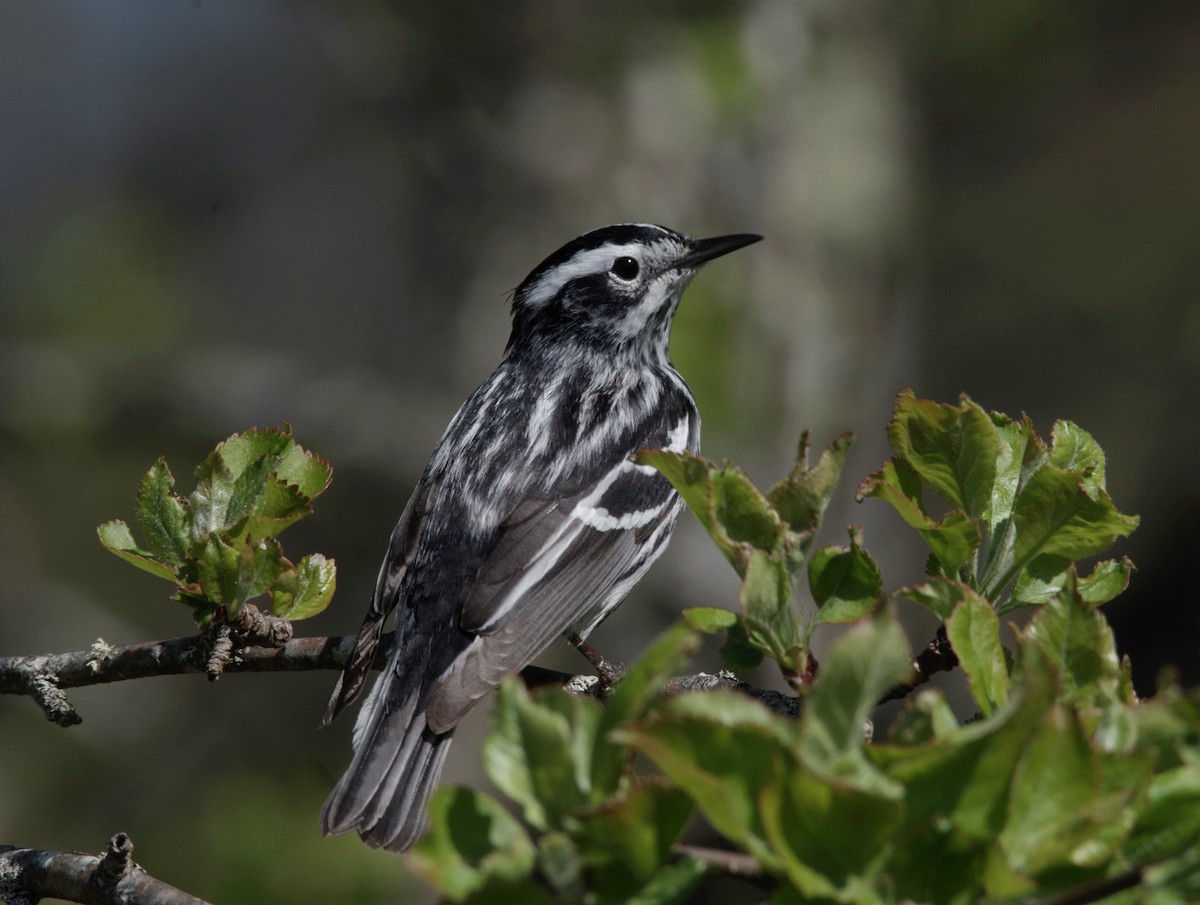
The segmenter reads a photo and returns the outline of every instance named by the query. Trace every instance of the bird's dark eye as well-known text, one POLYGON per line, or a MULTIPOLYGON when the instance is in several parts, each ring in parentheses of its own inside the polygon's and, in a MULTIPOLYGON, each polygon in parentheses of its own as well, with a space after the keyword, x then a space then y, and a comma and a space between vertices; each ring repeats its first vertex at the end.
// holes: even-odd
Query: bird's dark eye
POLYGON ((639 270, 639 263, 635 258, 628 256, 621 256, 616 259, 611 268, 611 272, 619 278, 625 280, 632 280, 637 277, 639 270))

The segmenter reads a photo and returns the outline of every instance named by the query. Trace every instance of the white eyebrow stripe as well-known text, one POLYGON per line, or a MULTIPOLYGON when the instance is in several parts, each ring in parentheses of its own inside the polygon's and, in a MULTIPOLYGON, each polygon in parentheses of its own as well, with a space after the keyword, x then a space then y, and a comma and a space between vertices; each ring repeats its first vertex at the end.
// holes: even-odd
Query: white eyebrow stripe
POLYGON ((607 271, 616 258, 625 255, 641 259, 640 253, 646 246, 639 243, 606 243, 598 247, 578 252, 569 260, 550 269, 537 280, 524 294, 523 303, 535 309, 548 303, 570 281, 583 276, 607 271))

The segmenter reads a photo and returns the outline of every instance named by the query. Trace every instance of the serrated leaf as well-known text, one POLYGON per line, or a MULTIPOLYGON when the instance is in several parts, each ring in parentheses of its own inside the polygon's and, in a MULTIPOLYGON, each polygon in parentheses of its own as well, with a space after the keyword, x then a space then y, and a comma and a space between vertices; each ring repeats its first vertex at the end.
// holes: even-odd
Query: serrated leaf
POLYGON ((720 466, 694 454, 657 450, 643 450, 632 457, 636 463, 655 467, 669 480, 739 574, 743 575, 754 550, 773 551, 781 545, 784 532, 783 523, 762 494, 741 470, 729 465, 720 466))
POLYGON ((559 828, 564 815, 586 801, 590 790, 591 756, 600 715, 596 702, 570 695, 562 689, 548 689, 534 698, 518 680, 510 679, 501 685, 492 730, 484 744, 484 767, 492 781, 508 796, 522 806, 525 819, 540 830, 559 828))
POLYGON ((679 673, 700 644, 698 636, 684 626, 676 625, 664 632, 638 660, 608 698, 598 721, 595 746, 590 763, 592 800, 611 793, 616 787, 630 754, 624 747, 613 742, 610 734, 619 727, 644 717, 668 680, 679 673))
POLYGON ((211 533, 227 527, 225 519, 234 485, 234 477, 220 456, 219 447, 206 457, 197 469, 197 486, 188 499, 187 522, 192 543, 202 540, 211 533))
POLYGON ((952 578, 969 561, 981 543, 981 533, 978 521, 961 510, 951 510, 941 521, 936 521, 926 514, 920 502, 920 486, 913 470, 903 461, 889 460, 881 470, 864 481, 858 489, 858 498, 874 497, 890 504, 908 524, 918 530, 936 558, 943 574, 952 578))
MULTIPOLYGON (((712 473, 712 510, 715 523, 720 526, 730 543, 740 550, 747 547, 767 552, 773 551, 779 544, 783 527, 778 516, 760 491, 741 470, 730 465, 712 473)), ((740 558, 747 558, 748 550, 740 558)))
POLYGON ((139 548, 126 523, 120 520, 112 520, 97 527, 97 535, 102 545, 110 552, 140 569, 157 577, 176 582, 176 570, 166 563, 160 561, 150 552, 139 548))
POLYGON ((1071 421, 1059 420, 1053 425, 1049 455, 1050 463, 1063 470, 1084 473, 1100 488, 1105 487, 1105 457, 1102 449, 1090 434, 1071 421))
POLYGON ((990 416, 979 406, 964 396, 958 406, 944 405, 918 399, 909 389, 898 396, 893 417, 888 426, 888 436, 896 457, 908 463, 918 475, 923 483, 949 500, 952 507, 963 510, 972 518, 984 517, 990 508, 1000 442, 990 416))
POLYGON ((765 654, 786 668, 798 672, 803 668, 803 642, 798 616, 792 600, 793 594, 792 578, 784 562, 759 550, 754 550, 748 559, 739 596, 748 640, 765 654))
POLYGON ((328 488, 332 479, 332 467, 324 460, 293 441, 280 453, 276 476, 285 483, 294 487, 305 497, 310 500, 318 496, 328 488))
POLYGON ((278 460, 275 455, 267 455, 246 464, 234 479, 226 506, 226 510, 222 517, 221 529, 232 526, 257 511, 260 499, 264 493, 278 460))
POLYGON ((851 547, 827 546, 816 551, 810 559, 808 567, 808 580, 810 591, 819 609, 816 619, 818 623, 842 623, 856 621, 869 613, 878 601, 882 588, 882 580, 875 560, 861 547, 861 529, 850 528, 851 547))
POLYGON ((282 551, 277 541, 270 539, 238 545, 232 544, 217 534, 211 534, 193 552, 196 563, 196 576, 205 597, 211 602, 224 605, 234 616, 246 600, 264 593, 279 577, 284 567, 282 551))
POLYGON ((622 728, 614 734, 616 742, 630 745, 650 758, 674 784, 686 791, 717 831, 769 865, 775 862, 764 839, 757 803, 762 790, 778 775, 780 758, 791 761, 795 728, 773 716, 757 702, 736 693, 718 690, 707 693, 679 695, 664 702, 651 718, 636 726, 622 728))
POLYGON ((830 446, 822 452, 816 464, 810 469, 807 465, 808 432, 804 431, 800 441, 796 464, 790 474, 769 489, 765 497, 786 525, 800 553, 805 555, 820 527, 824 513, 835 490, 847 455, 854 440, 854 434, 845 433, 836 438, 830 446))
MULTIPOLYGON (((1051 554, 1036 556, 1017 577, 1009 604, 1001 608, 1000 612, 1019 606, 1036 606, 1044 604, 1062 591, 1069 583, 1073 562, 1067 558, 1051 554)), ((1089 575, 1078 579, 1077 587, 1080 597, 1089 604, 1100 605, 1113 599, 1127 589, 1134 566, 1126 556, 1119 560, 1108 560, 1097 563, 1089 575)))
POLYGON ((1060 672, 1060 700, 1085 705, 1110 703, 1120 701, 1121 668, 1112 632, 1102 613, 1082 600, 1071 580, 1063 591, 1042 607, 1026 629, 1026 636, 1060 672))
POLYGON ((236 481, 249 469, 265 458, 276 460, 285 453, 288 448, 296 444, 289 433, 275 428, 253 429, 235 434, 220 443, 214 451, 230 475, 231 480, 236 481))
POLYGON ((265 485, 251 512, 227 529, 230 535, 241 539, 269 537, 276 536, 289 526, 312 513, 312 506, 296 487, 284 484, 272 477, 265 485))
MULTIPOLYGON (((1015 768, 1007 822, 999 837, 1000 847, 1013 873, 1029 879, 1050 871, 1086 868, 1101 869, 1110 862, 1114 851, 1133 821, 1128 807, 1149 781, 1151 760, 1145 757, 1101 759, 1089 742, 1088 734, 1073 710, 1055 706, 1049 712, 1015 768)), ((999 896, 1011 894, 1012 890, 993 884, 989 892, 999 896)))
POLYGON ((1118 537, 1127 536, 1138 526, 1138 517, 1121 514, 1103 488, 1096 488, 1094 496, 1081 482, 1079 475, 1051 467, 1044 467, 1031 476, 1017 499, 1013 516, 1017 534, 1014 550, 1014 559, 1023 564, 1036 555, 1055 554, 1072 559, 1080 559, 1106 550, 1118 537))
POLYGON ((274 615, 293 621, 309 618, 318 614, 327 608, 336 590, 336 562, 319 554, 309 554, 296 563, 293 569, 283 569, 269 589, 271 597, 271 610, 274 615))
POLYGON ((863 726, 870 713, 889 689, 912 673, 908 641, 887 607, 873 620, 856 625, 837 640, 823 660, 817 677, 805 702, 800 725, 800 758, 818 775, 844 782, 863 792, 890 797, 900 796, 900 788, 870 764, 864 754, 863 726))
POLYGON ((938 576, 931 576, 929 580, 921 584, 902 587, 894 592, 896 596, 924 606, 932 612, 943 622, 949 617, 955 607, 969 594, 974 594, 970 587, 962 582, 938 576))
POLYGON ((663 782, 648 781, 627 788, 580 818, 582 834, 587 841, 589 856, 618 860, 626 869, 626 875, 634 881, 617 897, 611 887, 605 890, 609 897, 624 901, 645 883, 672 858, 672 848, 686 826, 694 810, 692 801, 683 790, 663 782))
POLYGON ((787 878, 807 896, 819 900, 882 904, 886 901, 865 886, 850 893, 856 877, 868 872, 870 864, 877 863, 904 813, 899 784, 892 783, 894 795, 881 787, 869 790, 815 773, 803 762, 782 772, 776 781, 766 785, 761 795, 762 820, 767 839, 784 868, 787 878))
POLYGON ((137 511, 139 527, 153 556, 161 562, 176 566, 182 563, 187 553, 189 542, 185 525, 185 515, 182 501, 173 493, 174 479, 164 459, 160 457, 141 480, 137 494, 137 511))
POLYGON ((1000 640, 1000 628, 997 614, 986 599, 968 589, 946 622, 947 635, 960 665, 966 674, 973 697, 985 716, 990 716, 1008 700, 1010 682, 1003 647, 1000 640))
POLYGON ((490 797, 464 788, 444 787, 435 792, 430 802, 431 830, 416 845, 407 857, 407 864, 412 871, 452 900, 459 901, 474 892, 483 889, 491 878, 514 883, 528 876, 535 864, 535 849, 518 821, 490 797))

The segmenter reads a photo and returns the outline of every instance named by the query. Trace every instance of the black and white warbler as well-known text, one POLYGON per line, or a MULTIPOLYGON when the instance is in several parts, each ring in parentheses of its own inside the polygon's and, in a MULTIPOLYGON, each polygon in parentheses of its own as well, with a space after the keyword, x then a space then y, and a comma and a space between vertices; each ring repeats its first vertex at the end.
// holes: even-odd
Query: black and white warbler
POLYGON ((696 241, 659 225, 627 224, 599 228, 570 242, 538 265, 513 294, 512 332, 500 367, 469 398, 451 421, 391 536, 367 616, 324 715, 326 723, 360 693, 387 618, 398 607, 396 641, 385 669, 367 698, 354 728, 354 759, 323 807, 322 828, 326 835, 357 831, 369 845, 399 851, 411 846, 426 826, 425 804, 436 785, 456 724, 506 677, 522 669, 556 637, 574 632, 583 638, 618 605, 664 549, 682 505, 671 485, 653 469, 633 464, 629 454, 644 448, 698 451, 699 418, 692 395, 668 357, 669 332, 682 292, 701 264, 762 238, 744 233, 696 241))

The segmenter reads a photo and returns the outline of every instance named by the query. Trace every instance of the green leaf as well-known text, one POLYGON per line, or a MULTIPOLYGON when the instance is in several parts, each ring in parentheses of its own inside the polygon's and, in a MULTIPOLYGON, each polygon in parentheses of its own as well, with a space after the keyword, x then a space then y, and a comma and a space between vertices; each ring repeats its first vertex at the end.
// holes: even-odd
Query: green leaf
POLYGON ((293 441, 280 453, 275 476, 288 485, 296 488, 302 496, 310 500, 320 495, 330 485, 332 478, 332 467, 315 454, 303 448, 293 441))
POLYGON ((685 857, 678 861, 660 868, 640 890, 625 900, 625 905, 673 905, 684 901, 707 871, 707 865, 700 861, 685 857))
POLYGON ((252 537, 256 538, 276 536, 292 524, 312 513, 312 508, 307 498, 295 487, 272 478, 263 487, 250 512, 230 526, 229 534, 242 538, 252 537))
MULTIPOLYGON (((1014 585, 1010 602, 1000 612, 1019 606, 1038 606, 1047 602, 1062 591, 1068 584, 1073 566, 1072 560, 1054 554, 1043 554, 1034 558, 1018 576, 1014 585)), ((1127 589, 1134 565, 1126 556, 1119 560, 1108 560, 1097 563, 1089 576, 1078 579, 1077 587, 1080 597, 1089 604, 1098 605, 1108 602, 1127 589)))
POLYGON ((748 640, 765 654, 786 668, 798 672, 803 670, 804 651, 798 615, 792 601, 793 593, 792 578, 785 563, 781 559, 772 557, 760 550, 755 550, 748 559, 740 592, 740 599, 748 640))
POLYGON ((880 470, 862 483, 857 492, 858 500, 873 496, 892 506, 909 525, 917 529, 937 559, 944 574, 952 578, 971 558, 982 542, 979 522, 960 509, 951 510, 941 521, 936 521, 926 514, 920 500, 920 481, 911 467, 902 461, 888 460, 880 470))
POLYGON ((804 764, 796 764, 783 771, 776 781, 763 787, 760 802, 765 833, 789 880, 807 897, 861 903, 885 901, 864 888, 850 893, 856 878, 863 876, 890 848, 889 841, 902 818, 904 805, 899 796, 900 786, 894 783, 893 795, 882 785, 869 790, 814 773, 804 764))
POLYGON ((1118 537, 1127 536, 1138 526, 1138 517, 1121 514, 1103 488, 1091 488, 1074 473, 1046 467, 1033 474, 1018 498, 1013 517, 1018 532, 1014 555, 1021 563, 1030 560, 1033 554, 1057 554, 1074 560, 1104 551, 1118 537))
POLYGON ((709 634, 713 634, 725 631, 738 623, 739 617, 737 613, 723 608, 707 606, 708 607, 693 607, 684 609, 681 614, 687 625, 694 630, 709 634))
POLYGON ((284 568, 269 589, 271 598, 271 612, 275 615, 293 621, 309 618, 325 610, 331 601, 336 589, 336 562, 319 554, 311 554, 304 557, 291 569, 284 568))
POLYGON ((231 615, 235 615, 246 600, 264 593, 279 577, 283 569, 282 551, 276 539, 268 539, 239 546, 230 543, 217 534, 211 534, 192 552, 196 562, 196 576, 204 595, 209 601, 226 606, 231 615))
POLYGON ((741 470, 730 465, 712 472, 712 509, 715 522, 722 530, 728 543, 738 554, 738 561, 745 564, 751 549, 769 552, 776 548, 781 537, 783 527, 778 516, 758 489, 741 470))
POLYGON ((823 660, 819 672, 805 703, 800 722, 800 757, 817 775, 841 781, 852 787, 871 794, 898 797, 901 789, 871 765, 865 757, 863 732, 866 719, 886 692, 912 673, 908 641, 888 610, 884 608, 873 620, 855 626, 838 639, 823 660))
POLYGON ((1026 629, 1026 637, 1038 647, 1060 673, 1060 700, 1085 705, 1120 702, 1121 669, 1112 632, 1102 613, 1085 602, 1077 592, 1072 577, 1065 588, 1039 611, 1026 629))
POLYGON ((484 768, 499 789, 522 806, 525 819, 540 830, 560 828, 566 814, 587 801, 591 780, 591 755, 597 734, 600 713, 597 702, 569 694, 561 689, 548 689, 533 697, 515 677, 501 684, 492 730, 484 744, 484 768))
POLYGON ((583 868, 581 853, 567 834, 560 832, 550 832, 542 835, 537 841, 537 866, 540 874, 559 898, 574 900, 582 899, 587 890, 582 874, 583 868))
POLYGON ((592 800, 614 791, 629 759, 629 753, 624 746, 615 742, 611 734, 618 728, 644 717, 658 698, 665 683, 680 672, 699 645, 699 637, 683 625, 676 625, 664 632, 627 673, 607 700, 599 718, 591 767, 592 800))
POLYGON ((869 613, 878 601, 882 588, 882 580, 875 560, 861 547, 862 535, 860 529, 850 528, 851 547, 827 546, 816 551, 809 560, 808 571, 809 588, 819 609, 817 623, 842 623, 856 621, 869 613))
POLYGON ((187 510, 189 533, 193 542, 200 541, 213 532, 227 528, 226 515, 233 492, 235 478, 220 456, 219 447, 206 457, 197 470, 197 486, 189 498, 187 510))
POLYGON ((1010 518, 1024 476, 1041 466, 1046 457, 1046 451, 1034 431, 1031 421, 1026 416, 1017 422, 1001 413, 992 413, 991 417, 999 442, 996 466, 996 476, 992 491, 990 509, 986 521, 993 541, 1010 518))
POLYGON ((151 552, 139 548, 126 523, 120 520, 112 520, 97 527, 97 535, 102 545, 109 551, 135 566, 157 577, 174 582, 176 578, 176 571, 169 564, 159 561, 151 552))
POLYGON ((732 842, 769 864, 774 862, 764 839, 758 806, 760 792, 778 775, 780 759, 792 761, 796 730, 788 723, 773 716, 757 702, 734 692, 719 690, 697 694, 684 694, 664 701, 652 716, 638 725, 615 731, 613 740, 629 745, 647 756, 676 785, 689 794, 711 825, 732 842))
MULTIPOLYGON (((962 842, 982 843, 992 840, 1004 825, 1013 766, 1054 700, 1053 677, 1042 661, 1027 656, 1021 681, 1012 686, 1007 704, 990 717, 958 727, 943 705, 934 706, 923 720, 927 726, 925 740, 913 745, 873 744, 866 749, 873 762, 891 778, 905 785, 905 828, 916 829, 936 820, 949 822, 962 842)), ((918 696, 919 703, 929 696, 929 691, 918 696)), ((913 732, 915 724, 903 731, 913 732)))
POLYGON ((934 576, 922 584, 902 587, 894 592, 896 596, 924 606, 931 611, 943 622, 948 619, 955 607, 969 595, 975 594, 967 584, 939 576, 934 576))
POLYGON ((719 651, 727 668, 735 672, 752 670, 761 664, 764 657, 762 648, 751 641, 744 617, 738 617, 737 621, 728 630, 726 640, 719 651))
POLYGON ((225 512, 222 517, 222 528, 234 525, 255 511, 278 462, 278 456, 266 455, 249 463, 234 477, 225 512))
POLYGON ((1138 816, 1129 844, 1128 856, 1137 863, 1163 860, 1177 855, 1200 843, 1200 764, 1188 763, 1164 771, 1153 777, 1148 786, 1146 807, 1138 816))
POLYGON ((910 465, 924 483, 950 501, 952 507, 963 510, 972 518, 984 517, 990 509, 1000 442, 991 418, 982 408, 964 396, 958 406, 942 405, 918 399, 909 389, 898 396, 893 417, 888 426, 888 435, 895 455, 910 465))
POLYGON ((1055 421, 1052 431, 1049 457, 1051 464, 1063 470, 1084 473, 1100 488, 1105 487, 1105 470, 1106 466, 1104 453, 1093 437, 1073 422, 1063 420, 1055 421))
POLYGON ((909 701, 896 717, 889 729, 889 742, 894 745, 911 747, 954 736, 960 727, 956 716, 940 689, 926 689, 909 701))
POLYGON ((1009 691, 1009 676, 1001 640, 998 616, 987 600, 974 592, 967 590, 961 603, 956 606, 946 623, 947 635, 965 673, 973 696, 985 716, 991 715, 1007 702, 1009 691))
POLYGON ((290 433, 272 428, 266 429, 253 429, 233 435, 220 443, 214 452, 229 474, 231 480, 235 481, 265 458, 275 461, 294 443, 290 433))
MULTIPOLYGON (((1109 863, 1115 846, 1126 830, 1119 819, 1149 779, 1148 759, 1114 760, 1106 766, 1090 745, 1086 731, 1073 711, 1060 706, 1051 709, 1016 766, 1006 823, 999 837, 1000 848, 992 851, 993 861, 1002 852, 1009 869, 1019 877, 1036 878, 1039 874, 1073 868, 1099 868, 1109 863)), ((999 882, 990 881, 988 893, 1000 897, 1011 896, 1027 884, 1013 884, 998 871, 999 882)))
POLYGON ((791 473, 768 490, 765 498, 787 526, 791 542, 802 556, 806 553, 820 527, 824 513, 835 490, 847 455, 854 440, 854 434, 845 433, 836 438, 830 446, 822 452, 816 464, 810 469, 807 464, 808 434, 806 430, 801 437, 796 463, 791 473))
MULTIPOLYGON (((694 804, 684 791, 664 782, 647 781, 630 787, 580 818, 582 835, 590 857, 618 861, 625 870, 621 872, 633 881, 620 897, 622 901, 642 886, 672 858, 672 846, 677 842, 693 813, 694 804)), ((610 889, 606 893, 611 897, 614 891, 610 889)))
POLYGON ((764 496, 741 470, 728 464, 721 466, 694 454, 647 449, 632 456, 636 463, 655 467, 670 481, 739 574, 743 576, 754 551, 774 551, 781 548, 785 532, 783 522, 764 496))
POLYGON ((709 460, 688 452, 676 452, 664 450, 643 450, 630 457, 637 464, 654 467, 668 479, 688 507, 714 539, 718 538, 711 504, 711 473, 719 467, 709 460))
POLYGON ((176 566, 184 562, 189 544, 186 529, 183 503, 172 491, 174 479, 164 459, 159 458, 140 482, 137 494, 137 507, 138 523, 154 558, 161 562, 176 566))
POLYGON ((416 845, 407 858, 407 864, 412 871, 452 900, 461 901, 474 892, 483 889, 491 878, 514 883, 529 875, 535 864, 534 847, 519 823, 497 802, 483 794, 462 788, 444 787, 435 792, 430 802, 431 830, 416 845))

